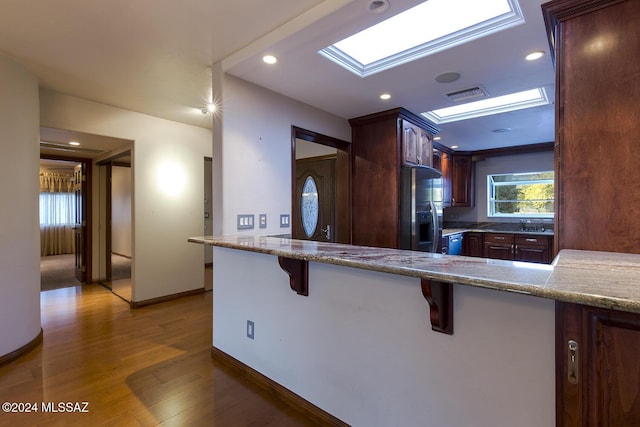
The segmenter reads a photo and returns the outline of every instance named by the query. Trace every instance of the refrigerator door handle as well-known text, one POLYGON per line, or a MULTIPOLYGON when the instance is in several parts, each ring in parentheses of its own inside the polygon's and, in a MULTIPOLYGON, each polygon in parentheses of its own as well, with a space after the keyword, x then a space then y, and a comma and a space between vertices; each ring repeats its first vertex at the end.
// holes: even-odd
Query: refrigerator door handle
POLYGON ((432 234, 431 238, 432 244, 431 252, 436 253, 439 246, 437 241, 439 233, 438 232, 439 228, 439 223, 437 210, 434 201, 430 201, 431 212, 432 220, 432 234))

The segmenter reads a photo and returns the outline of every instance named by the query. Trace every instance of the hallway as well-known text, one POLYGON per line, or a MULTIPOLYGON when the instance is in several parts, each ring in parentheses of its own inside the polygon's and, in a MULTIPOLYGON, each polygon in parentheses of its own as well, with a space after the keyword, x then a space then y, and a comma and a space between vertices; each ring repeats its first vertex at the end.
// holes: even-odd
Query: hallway
POLYGON ((102 425, 153 426, 157 425, 194 426, 247 426, 251 425, 300 426, 314 425, 301 414, 243 378, 234 371, 210 359, 212 328, 212 291, 134 310, 118 297, 99 285, 87 285, 41 292, 43 344, 21 358, 0 368, 0 400, 7 402, 88 402, 88 413, 0 413, 0 426, 65 425, 102 425))

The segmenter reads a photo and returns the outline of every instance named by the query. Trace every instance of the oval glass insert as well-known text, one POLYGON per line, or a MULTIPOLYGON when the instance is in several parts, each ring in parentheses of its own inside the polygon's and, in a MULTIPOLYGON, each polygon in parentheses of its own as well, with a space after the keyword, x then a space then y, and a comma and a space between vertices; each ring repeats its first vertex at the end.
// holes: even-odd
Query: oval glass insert
POLYGON ((316 231, 318 220, 318 193, 316 183, 312 176, 308 176, 305 180, 302 190, 301 201, 301 212, 303 229, 307 237, 311 237, 316 231))

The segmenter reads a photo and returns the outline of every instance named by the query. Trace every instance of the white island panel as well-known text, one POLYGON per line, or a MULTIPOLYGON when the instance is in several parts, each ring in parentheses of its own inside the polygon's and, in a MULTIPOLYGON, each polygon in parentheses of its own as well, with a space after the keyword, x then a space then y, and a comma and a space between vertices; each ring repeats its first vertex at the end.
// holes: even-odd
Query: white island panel
POLYGON ((421 294, 420 279, 330 264, 309 262, 309 297, 298 295, 289 288, 289 276, 279 267, 277 256, 214 246, 214 346, 294 392, 310 402, 353 426, 508 426, 550 426, 555 424, 554 300, 463 285, 454 285, 454 335, 433 333, 429 319, 429 306, 421 294), (255 339, 246 337, 247 319, 255 323, 255 339))

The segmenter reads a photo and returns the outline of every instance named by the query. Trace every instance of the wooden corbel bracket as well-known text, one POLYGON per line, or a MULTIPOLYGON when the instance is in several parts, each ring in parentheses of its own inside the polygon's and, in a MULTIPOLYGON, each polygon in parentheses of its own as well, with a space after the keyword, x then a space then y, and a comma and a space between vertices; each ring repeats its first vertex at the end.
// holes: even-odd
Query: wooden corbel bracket
POLYGON ((308 261, 304 260, 288 258, 280 256, 279 255, 278 260, 280 266, 289 276, 291 289, 299 295, 308 296, 309 289, 308 286, 308 261))
POLYGON ((421 286, 423 295, 430 307, 430 321, 432 326, 432 330, 438 332, 453 335, 453 285, 450 283, 446 283, 425 279, 421 279, 421 286))

